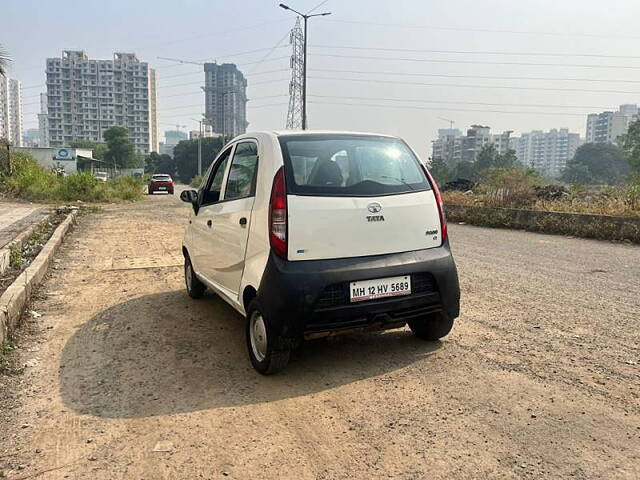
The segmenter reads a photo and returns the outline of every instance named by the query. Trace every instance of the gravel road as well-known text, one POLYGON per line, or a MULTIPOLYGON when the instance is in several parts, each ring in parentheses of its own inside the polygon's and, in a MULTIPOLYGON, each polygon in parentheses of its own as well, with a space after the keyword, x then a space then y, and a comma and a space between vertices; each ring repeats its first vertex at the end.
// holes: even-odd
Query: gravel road
POLYGON ((150 196, 141 203, 106 207, 104 212, 82 217, 57 256, 58 260, 31 308, 43 316, 27 319, 19 339, 18 362, 29 364, 22 375, 0 377, 0 478, 66 479, 254 479, 312 479, 621 478, 640 479, 640 248, 636 246, 451 224, 450 233, 462 284, 463 313, 450 335, 441 342, 423 343, 404 330, 311 342, 298 351, 284 374, 266 378, 254 373, 246 357, 241 316, 210 293, 201 302, 189 299, 183 289, 180 246, 188 208, 174 196, 150 196))

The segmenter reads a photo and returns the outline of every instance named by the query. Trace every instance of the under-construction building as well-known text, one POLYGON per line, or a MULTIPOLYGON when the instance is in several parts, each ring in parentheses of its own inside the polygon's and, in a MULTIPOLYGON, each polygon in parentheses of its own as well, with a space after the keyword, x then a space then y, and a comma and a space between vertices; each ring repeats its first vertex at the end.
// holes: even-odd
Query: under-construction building
POLYGON ((246 118, 246 104, 247 100, 246 93, 247 82, 243 74, 237 68, 235 64, 204 63, 205 84, 203 88, 205 93, 205 115, 207 122, 212 128, 214 133, 218 133, 229 137, 233 137, 245 133, 248 125, 246 118))

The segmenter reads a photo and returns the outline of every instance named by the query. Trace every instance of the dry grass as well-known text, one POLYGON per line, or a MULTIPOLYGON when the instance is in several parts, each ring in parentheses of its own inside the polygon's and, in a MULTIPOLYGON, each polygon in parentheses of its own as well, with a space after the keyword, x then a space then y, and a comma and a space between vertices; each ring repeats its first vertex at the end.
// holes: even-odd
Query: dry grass
MULTIPOLYGON (((536 199, 532 196, 533 201, 519 206, 519 208, 541 211, 563 212, 619 216, 640 217, 640 190, 636 185, 603 191, 575 193, 557 200, 546 200, 536 199)), ((484 193, 470 194, 459 192, 443 192, 443 202, 458 205, 468 205, 509 208, 513 207, 511 200, 507 198, 502 203, 497 196, 484 193)))

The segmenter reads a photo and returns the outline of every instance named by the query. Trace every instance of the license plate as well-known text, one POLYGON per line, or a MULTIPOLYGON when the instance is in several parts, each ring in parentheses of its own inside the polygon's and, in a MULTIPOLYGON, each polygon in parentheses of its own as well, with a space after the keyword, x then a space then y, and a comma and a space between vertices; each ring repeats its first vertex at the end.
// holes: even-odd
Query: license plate
POLYGON ((166 187, 161 187, 163 186, 157 188, 160 190, 165 190, 168 188, 166 187))
POLYGON ((351 302, 357 302, 394 296, 411 295, 411 279, 408 274, 407 276, 400 276, 369 280, 359 281, 350 283, 350 298, 351 302))

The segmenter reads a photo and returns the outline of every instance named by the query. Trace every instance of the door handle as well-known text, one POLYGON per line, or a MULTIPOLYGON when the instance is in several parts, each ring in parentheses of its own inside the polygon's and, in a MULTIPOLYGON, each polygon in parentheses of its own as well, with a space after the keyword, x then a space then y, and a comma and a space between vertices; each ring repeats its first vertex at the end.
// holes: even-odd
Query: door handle
POLYGON ((207 219, 207 223, 206 221, 208 227, 211 228, 212 226, 212 221, 210 218, 208 221, 207 219))
POLYGON ((245 226, 247 225, 247 218, 245 217, 241 217, 239 221, 239 224, 244 227, 245 226))

